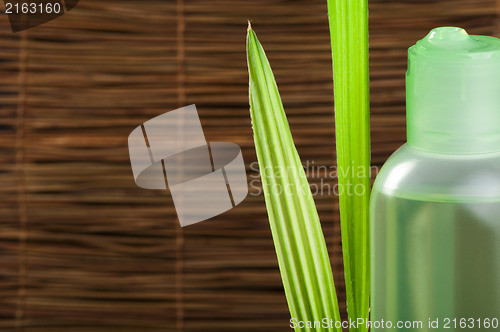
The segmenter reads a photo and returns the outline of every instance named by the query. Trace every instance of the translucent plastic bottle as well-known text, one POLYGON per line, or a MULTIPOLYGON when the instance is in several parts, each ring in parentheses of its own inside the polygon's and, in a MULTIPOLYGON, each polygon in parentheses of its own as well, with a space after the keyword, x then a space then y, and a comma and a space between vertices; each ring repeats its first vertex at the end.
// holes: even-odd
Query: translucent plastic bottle
POLYGON ((407 143, 391 156, 381 170, 374 184, 371 203, 371 320, 376 327, 371 331, 498 331, 500 316, 500 39, 483 36, 470 36, 461 28, 445 27, 435 29, 409 49, 409 61, 406 79, 407 93, 407 143))

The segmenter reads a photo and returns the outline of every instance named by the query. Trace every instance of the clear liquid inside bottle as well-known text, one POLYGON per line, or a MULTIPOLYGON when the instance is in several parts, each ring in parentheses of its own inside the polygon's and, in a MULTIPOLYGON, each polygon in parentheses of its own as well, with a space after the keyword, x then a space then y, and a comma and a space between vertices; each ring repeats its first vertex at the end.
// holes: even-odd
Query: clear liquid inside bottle
MULTIPOLYGON (((372 285, 376 285, 372 292, 372 304, 371 319, 377 321, 383 319, 395 323, 399 321, 422 321, 424 329, 413 329, 420 331, 459 331, 453 319, 460 321, 474 319, 474 327, 472 331, 480 330, 479 323, 485 320, 500 319, 500 202, 475 202, 471 203, 430 201, 402 198, 378 192, 373 192, 372 231, 372 285), (430 328, 428 323, 437 319, 439 323, 439 328, 430 328)), ((371 329, 379 332, 385 329, 371 329)))

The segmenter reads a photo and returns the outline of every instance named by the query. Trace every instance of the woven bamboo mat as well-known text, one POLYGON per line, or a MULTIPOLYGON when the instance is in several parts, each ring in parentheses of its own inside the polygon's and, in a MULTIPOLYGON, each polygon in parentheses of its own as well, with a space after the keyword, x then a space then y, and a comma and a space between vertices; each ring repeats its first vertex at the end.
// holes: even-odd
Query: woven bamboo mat
MULTIPOLYGON (((142 190, 134 184, 128 157, 127 136, 136 126, 155 116, 184 105, 196 103, 208 141, 231 141, 242 147, 250 181, 257 175, 249 115, 245 50, 246 20, 251 19, 272 64, 303 163, 334 166, 334 135, 330 48, 325 1, 237 0, 118 1, 82 0, 71 13, 41 26, 13 35, 5 15, 0 16, 0 330, 37 332, 250 331, 289 331, 289 317, 262 196, 254 183, 245 202, 221 216, 180 230, 169 192, 142 190)), ((373 163, 378 166, 405 140, 404 81, 407 48, 435 26, 459 25, 476 34, 498 35, 498 7, 495 0, 390 1, 373 0, 370 6, 373 163)), ((328 243, 342 310, 345 317, 337 196, 332 192, 315 197, 328 243)), ((319 178, 313 175, 310 181, 322 185, 319 178)), ((334 179, 326 179, 327 184, 334 185, 334 179)))

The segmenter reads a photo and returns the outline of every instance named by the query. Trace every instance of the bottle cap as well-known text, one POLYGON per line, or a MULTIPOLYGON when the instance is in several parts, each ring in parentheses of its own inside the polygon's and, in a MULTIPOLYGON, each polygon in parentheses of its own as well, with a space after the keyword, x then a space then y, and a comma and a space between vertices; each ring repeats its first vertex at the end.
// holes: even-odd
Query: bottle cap
POLYGON ((439 153, 456 154, 470 154, 495 152, 500 151, 500 39, 492 37, 470 35, 463 29, 455 27, 441 27, 432 30, 427 36, 409 48, 408 70, 406 76, 407 124, 407 136, 409 145, 420 149, 439 153))

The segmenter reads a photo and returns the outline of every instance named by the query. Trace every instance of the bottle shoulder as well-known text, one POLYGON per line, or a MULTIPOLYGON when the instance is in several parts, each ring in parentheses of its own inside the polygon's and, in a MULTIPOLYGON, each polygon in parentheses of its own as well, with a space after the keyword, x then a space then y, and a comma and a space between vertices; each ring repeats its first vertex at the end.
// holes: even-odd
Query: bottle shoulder
POLYGON ((375 181, 373 188, 373 195, 381 194, 403 197, 410 199, 440 201, 476 201, 480 202, 487 201, 500 201, 500 153, 494 153, 471 155, 452 155, 432 153, 416 149, 404 143, 387 161, 381 169, 375 181))

